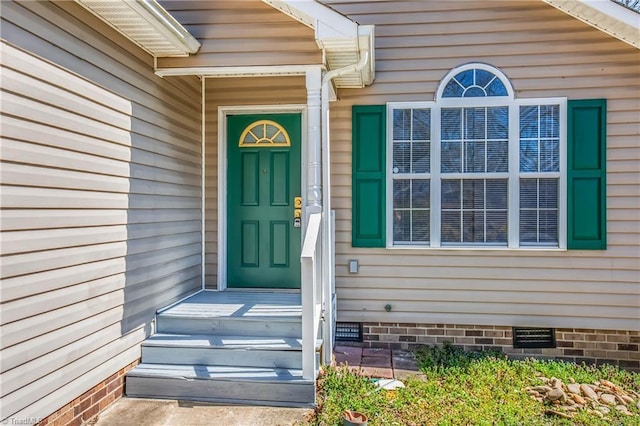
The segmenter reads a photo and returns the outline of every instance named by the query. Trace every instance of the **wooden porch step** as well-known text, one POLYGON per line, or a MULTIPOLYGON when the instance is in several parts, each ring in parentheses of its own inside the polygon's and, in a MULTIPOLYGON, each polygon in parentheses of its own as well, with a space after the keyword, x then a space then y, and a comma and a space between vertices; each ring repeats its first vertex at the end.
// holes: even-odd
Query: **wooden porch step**
POLYGON ((203 291, 179 303, 161 310, 157 313, 157 332, 172 334, 206 334, 230 336, 260 336, 301 338, 301 300, 299 294, 283 293, 241 292, 221 292, 203 291))
POLYGON ((254 336, 257 334, 262 336, 279 337, 298 337, 302 336, 302 323, 299 318, 295 319, 271 317, 267 319, 259 318, 212 318, 192 316, 187 317, 183 316, 175 316, 167 314, 158 314, 157 319, 158 332, 170 334, 213 334, 221 336, 254 336))
POLYGON ((142 343, 142 361, 149 364, 193 364, 225 366, 241 366, 298 369, 302 368, 301 339, 286 337, 239 336, 155 334, 142 343))
POLYGON ((300 318, 295 319, 286 317, 250 318, 240 317, 236 318, 232 317, 222 318, 195 315, 187 316, 177 316, 165 313, 157 314, 157 329, 159 333, 172 334, 209 334, 221 336, 255 336, 297 338, 301 337, 302 329, 300 318))
MULTIPOLYGON (((315 402, 315 381, 302 379, 302 330, 300 294, 289 293, 241 292, 218 292, 202 291, 161 310, 156 314, 156 333, 142 343, 142 363, 126 375, 126 394, 133 397, 164 398, 214 402, 285 406, 312 406, 315 402)), ((323 341, 317 340, 316 345, 316 365, 319 365, 319 350, 323 341)))
POLYGON ((133 397, 180 399, 211 402, 252 404, 282 406, 311 406, 315 400, 315 381, 303 379, 301 370, 293 369, 196 365, 171 365, 142 363, 127 373, 126 388, 127 395, 133 397))

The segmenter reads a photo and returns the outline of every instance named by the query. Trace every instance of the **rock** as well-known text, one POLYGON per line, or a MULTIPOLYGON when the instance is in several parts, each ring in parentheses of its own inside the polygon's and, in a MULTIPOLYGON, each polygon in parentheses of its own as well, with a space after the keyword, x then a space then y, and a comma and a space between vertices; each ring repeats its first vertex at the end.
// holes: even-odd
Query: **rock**
POLYGON ((586 400, 576 393, 570 393, 569 396, 572 399, 578 404, 580 405, 584 405, 586 404, 586 400))
POLYGON ((626 406, 622 405, 618 405, 614 408, 618 411, 626 415, 632 415, 628 410, 626 406))
POLYGON ((585 384, 580 384, 580 388, 582 392, 586 397, 596 401, 598 400, 598 397, 596 393, 589 385, 585 384))
POLYGON ((609 405, 616 405, 617 401, 615 395, 605 393, 600 396, 600 401, 609 405))
MULTIPOLYGON (((633 404, 634 400, 630 396, 623 394, 621 395, 617 395, 617 397, 618 397, 627 403, 633 404)), ((626 405, 628 404, 623 404, 626 405)))
POLYGON ((616 391, 617 392, 623 390, 613 383, 609 381, 602 379, 600 382, 601 386, 605 386, 610 388, 616 391))
POLYGON ((616 399, 620 404, 625 406, 627 405, 627 401, 624 399, 623 399, 621 395, 617 394, 615 395, 614 395, 616 399))
POLYGON ((561 389, 563 385, 563 382, 560 380, 554 377, 552 377, 547 385, 552 387, 553 388, 559 388, 561 389))
POLYGON ((610 420, 607 416, 614 408, 622 414, 633 416, 632 412, 627 407, 628 403, 640 410, 640 396, 631 389, 625 389, 609 381, 603 379, 596 381, 592 384, 586 383, 576 383, 573 378, 568 378, 566 383, 555 377, 548 379, 540 374, 536 375, 546 385, 530 386, 525 388, 526 393, 534 400, 551 405, 546 413, 565 418, 572 418, 574 413, 585 411, 606 421, 610 420))
POLYGON ((548 400, 553 401, 561 400, 566 398, 566 396, 563 390, 561 389, 555 388, 546 393, 546 397, 548 400))
POLYGON ((567 388, 569 392, 574 394, 581 395, 580 385, 575 383, 571 383, 567 385, 567 388))

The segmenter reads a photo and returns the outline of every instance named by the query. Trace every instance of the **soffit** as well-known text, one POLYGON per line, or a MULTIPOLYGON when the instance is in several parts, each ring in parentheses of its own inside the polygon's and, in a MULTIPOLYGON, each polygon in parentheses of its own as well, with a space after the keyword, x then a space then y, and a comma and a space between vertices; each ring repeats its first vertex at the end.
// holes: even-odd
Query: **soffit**
POLYGON ((75 0, 81 5, 155 57, 164 57, 187 56, 197 52, 201 44, 176 20, 161 6, 154 0, 127 1, 93 0, 75 0))
POLYGON ((625 2, 629 4, 627 8, 616 1, 604 0, 542 0, 552 6, 606 33, 635 47, 640 49, 640 12, 631 6, 637 3, 631 2, 625 2))

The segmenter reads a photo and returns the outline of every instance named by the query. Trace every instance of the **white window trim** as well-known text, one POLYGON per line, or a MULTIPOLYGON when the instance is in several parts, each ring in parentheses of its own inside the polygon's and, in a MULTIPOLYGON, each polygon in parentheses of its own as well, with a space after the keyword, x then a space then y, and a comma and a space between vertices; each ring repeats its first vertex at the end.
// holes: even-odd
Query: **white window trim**
MULTIPOLYGON (((403 102, 387 102, 387 152, 386 177, 387 181, 386 234, 387 248, 392 249, 414 248, 425 249, 486 249, 548 250, 566 250, 566 207, 567 203, 566 184, 567 97, 514 99, 511 85, 504 75, 494 68, 483 64, 467 64, 449 72, 440 85, 435 101, 403 102), (440 145, 441 141, 440 120, 442 108, 465 108, 507 106, 509 113, 509 156, 508 189, 508 227, 507 246, 495 246, 485 243, 441 245, 441 202, 440 145), (422 109, 430 108, 431 126, 430 151, 431 155, 430 172, 423 174, 405 174, 403 178, 424 178, 430 180, 430 244, 412 243, 394 244, 393 232, 393 110, 398 109, 422 109), (531 177, 558 178, 558 246, 528 245, 521 247, 519 239, 520 199, 519 181, 522 176, 531 177), (528 105, 559 105, 559 172, 520 173, 520 107, 528 105), (510 95, 499 97, 463 98, 442 98, 441 93, 450 78, 460 72, 472 68, 485 69, 501 77, 510 95)), ((482 178, 498 177, 504 173, 483 174, 482 178)), ((473 178, 472 174, 463 174, 465 179, 473 178)), ((456 175, 446 175, 452 178, 456 175)))

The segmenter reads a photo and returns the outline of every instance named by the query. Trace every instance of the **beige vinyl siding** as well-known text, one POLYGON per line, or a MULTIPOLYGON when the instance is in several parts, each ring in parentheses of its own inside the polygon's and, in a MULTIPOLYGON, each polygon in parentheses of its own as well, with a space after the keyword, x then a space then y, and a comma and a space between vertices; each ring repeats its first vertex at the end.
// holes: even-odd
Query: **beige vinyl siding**
POLYGON ((453 2, 351 1, 329 0, 328 4, 361 24, 374 24, 376 28, 376 80, 372 86, 357 90, 340 90, 339 101, 331 105, 332 165, 332 206, 336 211, 338 320, 347 321, 545 326, 632 330, 640 329, 640 194, 638 188, 640 181, 640 56, 639 51, 537 0, 488 2, 457 1, 453 2), (570 251, 427 249, 360 249, 351 247, 351 105, 381 104, 393 101, 432 101, 439 82, 452 68, 473 61, 488 63, 501 69, 513 84, 518 98, 563 97, 570 99, 606 98, 608 102, 607 144, 608 246, 607 251, 570 251), (360 274, 348 274, 348 259, 359 259, 360 274), (391 313, 384 312, 385 304, 392 304, 391 313))
POLYGON ((153 59, 74 2, 6 2, 2 3, 2 62, 1 233, 2 365, 2 418, 43 418, 140 357, 139 343, 149 334, 155 310, 201 288, 201 169, 200 82, 194 77, 161 79, 153 75, 153 59))
MULTIPOLYGON (((305 77, 264 77, 262 78, 210 78, 206 79, 205 164, 205 209, 205 271, 206 277, 205 284, 207 288, 216 288, 218 280, 218 197, 226 194, 226 190, 218 190, 218 172, 219 168, 218 149, 218 112, 220 107, 234 107, 252 105, 272 106, 277 105, 306 105, 305 77)), ((228 183, 233 188, 235 183, 228 183)))
POLYGON ((157 65, 161 68, 190 67, 202 66, 221 67, 268 65, 295 65, 318 64, 322 62, 322 53, 315 42, 314 31, 272 7, 258 0, 192 1, 159 1, 202 45, 197 55, 180 58, 160 58, 157 65))

